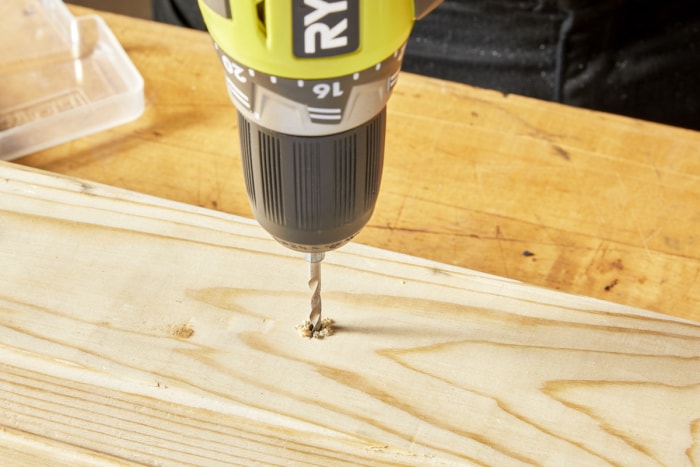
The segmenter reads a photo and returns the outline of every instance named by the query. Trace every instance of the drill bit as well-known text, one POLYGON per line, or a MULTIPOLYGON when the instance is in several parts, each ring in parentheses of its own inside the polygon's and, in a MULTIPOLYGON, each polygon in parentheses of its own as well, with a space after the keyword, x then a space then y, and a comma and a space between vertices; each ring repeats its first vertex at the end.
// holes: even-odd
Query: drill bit
POLYGON ((311 325, 311 333, 315 332, 320 329, 322 320, 321 283, 321 273, 320 271, 321 263, 325 256, 325 253, 305 253, 305 259, 309 262, 310 270, 308 285, 312 292, 311 301, 310 299, 311 311, 309 317, 309 321, 311 325))

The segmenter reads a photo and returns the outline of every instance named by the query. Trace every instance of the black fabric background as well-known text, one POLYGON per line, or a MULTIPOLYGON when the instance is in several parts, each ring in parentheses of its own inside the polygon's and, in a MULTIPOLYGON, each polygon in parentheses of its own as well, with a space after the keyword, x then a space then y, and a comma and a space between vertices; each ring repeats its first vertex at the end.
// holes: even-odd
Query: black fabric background
MULTIPOLYGON (((407 71, 465 83, 480 87, 518 94, 700 130, 700 25, 700 0, 447 0, 432 13, 416 24, 408 44, 403 67, 407 71)), ((153 0, 155 20, 204 30, 204 25, 195 0, 153 0)))

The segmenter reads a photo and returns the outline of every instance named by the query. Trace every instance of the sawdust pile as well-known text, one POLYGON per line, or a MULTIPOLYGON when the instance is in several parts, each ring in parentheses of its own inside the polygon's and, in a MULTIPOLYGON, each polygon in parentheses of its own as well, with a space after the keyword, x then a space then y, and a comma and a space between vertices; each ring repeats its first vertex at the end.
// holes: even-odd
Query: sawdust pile
POLYGON ((310 339, 314 338, 318 339, 322 339, 331 335, 334 333, 333 325, 334 321, 330 318, 322 318, 320 327, 317 331, 312 331, 312 324, 308 319, 302 324, 295 326, 300 336, 301 337, 310 339))

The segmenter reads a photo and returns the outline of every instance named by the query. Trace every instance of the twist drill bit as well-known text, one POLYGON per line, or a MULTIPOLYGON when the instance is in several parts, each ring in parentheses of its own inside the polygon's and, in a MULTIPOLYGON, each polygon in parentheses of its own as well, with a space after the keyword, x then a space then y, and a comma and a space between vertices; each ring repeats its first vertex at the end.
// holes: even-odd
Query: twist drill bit
POLYGON ((325 256, 325 253, 305 253, 305 259, 309 262, 310 270, 308 285, 312 292, 312 296, 310 301, 311 309, 309 317, 309 321, 311 324, 311 333, 315 332, 320 329, 322 320, 321 283, 321 275, 320 271, 321 263, 325 256))

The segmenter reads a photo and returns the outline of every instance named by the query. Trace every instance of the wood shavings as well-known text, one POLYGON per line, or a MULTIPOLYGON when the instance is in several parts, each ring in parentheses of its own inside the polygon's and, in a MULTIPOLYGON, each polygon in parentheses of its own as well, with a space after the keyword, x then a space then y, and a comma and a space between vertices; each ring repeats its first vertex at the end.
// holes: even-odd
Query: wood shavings
POLYGON ((314 338, 318 339, 322 339, 331 335, 335 332, 332 326, 334 322, 331 318, 322 318, 320 327, 317 331, 312 331, 312 324, 308 319, 302 324, 295 326, 300 336, 301 337, 310 339, 314 338))

